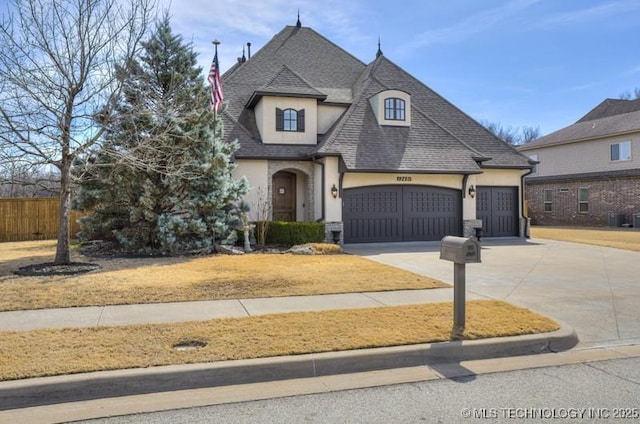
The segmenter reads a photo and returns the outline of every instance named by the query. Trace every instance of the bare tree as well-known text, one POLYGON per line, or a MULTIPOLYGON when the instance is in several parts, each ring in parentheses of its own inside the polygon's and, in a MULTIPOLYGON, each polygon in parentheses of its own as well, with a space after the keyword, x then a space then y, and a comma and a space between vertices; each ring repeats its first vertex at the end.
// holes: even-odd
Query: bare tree
POLYGON ((59 177, 55 168, 50 168, 36 167, 27 162, 8 162, 4 163, 0 163, 0 198, 51 197, 59 195, 59 177))
POLYGON ((525 144, 530 142, 536 139, 541 137, 541 132, 539 126, 524 126, 521 130, 521 137, 518 144, 525 144))
POLYGON ((69 263, 70 220, 73 162, 101 139, 103 128, 98 122, 104 123, 113 109, 127 74, 127 68, 138 51, 141 38, 146 34, 155 6, 152 0, 12 0, 0 23, 0 148, 3 152, 3 162, 25 161, 35 166, 51 165, 59 169, 60 215, 55 263, 69 263))
POLYGON ((635 100, 640 99, 640 87, 636 87, 633 92, 633 94, 630 90, 626 90, 619 95, 619 99, 624 100, 635 100))
POLYGON ((515 128, 510 126, 506 127, 498 123, 486 121, 481 121, 480 123, 491 132, 499 138, 511 145, 518 145, 525 144, 540 137, 541 135, 539 127, 525 126, 521 128, 517 127, 515 128))

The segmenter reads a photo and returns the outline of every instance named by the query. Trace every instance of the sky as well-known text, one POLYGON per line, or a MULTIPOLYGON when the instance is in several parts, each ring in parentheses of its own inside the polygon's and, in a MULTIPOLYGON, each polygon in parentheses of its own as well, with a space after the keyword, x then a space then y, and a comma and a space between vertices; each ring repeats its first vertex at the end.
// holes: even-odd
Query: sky
MULTIPOLYGON (((298 12, 303 26, 310 27, 365 63, 373 61, 380 41, 384 55, 476 120, 496 123, 506 128, 538 127, 543 136, 573 123, 606 98, 618 98, 624 91, 633 92, 640 83, 640 0, 270 0, 157 0, 161 9, 168 9, 173 30, 194 46, 204 73, 208 71, 214 52, 211 40, 219 39, 219 63, 223 71, 231 67, 242 54, 243 45, 252 42, 252 55, 287 25, 295 25, 298 12)), ((8 0, 0 0, 0 7, 5 13, 8 0)))
POLYGON ((298 11, 303 26, 310 27, 365 63, 374 61, 379 36, 384 55, 476 120, 498 123, 504 127, 539 127, 542 136, 572 124, 606 98, 617 98, 625 91, 633 92, 640 84, 640 0, 421 0, 413 1, 349 0, 172 0, 160 0, 169 10, 173 30, 194 44, 202 68, 208 70, 213 54, 212 39, 219 39, 219 63, 223 71, 232 66, 242 54, 243 45, 251 41, 252 55, 287 25, 295 25, 298 11))

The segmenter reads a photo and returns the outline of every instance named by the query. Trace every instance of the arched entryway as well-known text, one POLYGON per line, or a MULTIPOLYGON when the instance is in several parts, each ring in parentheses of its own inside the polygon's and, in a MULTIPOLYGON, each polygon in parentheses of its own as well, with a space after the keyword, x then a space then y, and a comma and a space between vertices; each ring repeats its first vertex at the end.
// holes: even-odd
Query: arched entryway
POLYGON ((273 219, 275 221, 296 221, 296 174, 285 171, 281 171, 274 174, 272 178, 272 197, 273 219))

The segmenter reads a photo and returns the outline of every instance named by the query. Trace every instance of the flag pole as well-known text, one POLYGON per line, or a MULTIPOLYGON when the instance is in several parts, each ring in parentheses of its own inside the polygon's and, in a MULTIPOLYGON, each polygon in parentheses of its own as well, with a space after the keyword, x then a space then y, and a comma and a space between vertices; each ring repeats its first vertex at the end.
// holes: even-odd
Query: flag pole
POLYGON ((215 39, 211 42, 214 46, 214 57, 208 77, 208 80, 211 85, 211 91, 210 104, 212 112, 216 115, 221 109, 223 98, 221 79, 221 75, 218 60, 218 46, 221 42, 215 39))

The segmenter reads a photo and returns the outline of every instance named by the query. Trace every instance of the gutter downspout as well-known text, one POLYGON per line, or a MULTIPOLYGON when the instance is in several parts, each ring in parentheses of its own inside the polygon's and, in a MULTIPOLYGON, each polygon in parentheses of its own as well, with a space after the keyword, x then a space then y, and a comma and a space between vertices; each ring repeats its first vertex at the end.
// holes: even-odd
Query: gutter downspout
POLYGON ((525 221, 524 235, 526 238, 530 238, 529 218, 524 215, 525 207, 525 177, 533 173, 534 168, 530 168, 526 173, 521 176, 521 191, 522 189, 521 198, 521 216, 525 221))
POLYGON ((469 178, 470 174, 464 174, 462 182, 462 197, 463 199, 466 198, 466 194, 468 178, 469 178))

